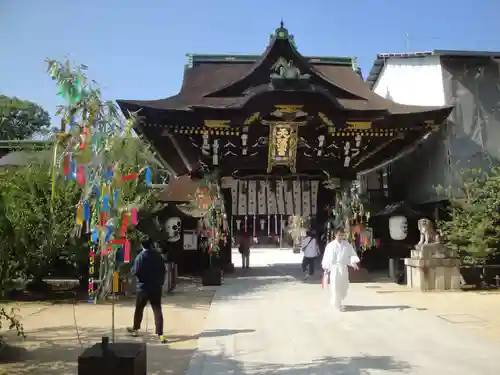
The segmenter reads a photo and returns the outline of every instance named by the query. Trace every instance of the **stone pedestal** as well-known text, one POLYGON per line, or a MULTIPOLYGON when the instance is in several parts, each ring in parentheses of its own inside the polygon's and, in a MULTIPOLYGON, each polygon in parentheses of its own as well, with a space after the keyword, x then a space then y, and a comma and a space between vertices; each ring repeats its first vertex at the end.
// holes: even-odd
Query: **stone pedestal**
POLYGON ((99 343, 87 349, 78 357, 78 375, 118 374, 123 375, 147 375, 147 357, 146 344, 140 343, 110 343, 106 345, 99 343))
POLYGON ((412 289, 423 291, 433 291, 460 290, 461 283, 460 270, 460 261, 456 253, 448 249, 443 244, 437 243, 432 244, 417 245, 415 249, 411 251, 411 258, 406 258, 405 263, 407 274, 407 286, 412 289))

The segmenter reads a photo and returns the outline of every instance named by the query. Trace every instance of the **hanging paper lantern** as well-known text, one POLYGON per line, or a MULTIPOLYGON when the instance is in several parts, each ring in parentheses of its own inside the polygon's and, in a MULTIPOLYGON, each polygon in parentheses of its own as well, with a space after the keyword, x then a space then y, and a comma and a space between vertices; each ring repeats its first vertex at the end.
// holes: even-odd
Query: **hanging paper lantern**
POLYGON ((408 222, 406 217, 402 216, 393 216, 389 218, 389 231, 391 239, 398 241, 405 240, 408 234, 408 222))

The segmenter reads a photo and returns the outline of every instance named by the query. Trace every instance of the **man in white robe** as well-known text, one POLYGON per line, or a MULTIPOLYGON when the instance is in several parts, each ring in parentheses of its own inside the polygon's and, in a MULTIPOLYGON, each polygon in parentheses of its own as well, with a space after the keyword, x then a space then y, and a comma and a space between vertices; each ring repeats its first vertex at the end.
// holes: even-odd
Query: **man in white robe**
POLYGON ((343 229, 338 229, 335 235, 335 239, 326 246, 322 262, 322 267, 325 271, 325 273, 329 273, 330 279, 331 302, 334 307, 341 311, 343 311, 342 303, 346 296, 349 286, 349 279, 348 266, 349 266, 357 270, 360 260, 353 247, 345 238, 345 234, 343 229))

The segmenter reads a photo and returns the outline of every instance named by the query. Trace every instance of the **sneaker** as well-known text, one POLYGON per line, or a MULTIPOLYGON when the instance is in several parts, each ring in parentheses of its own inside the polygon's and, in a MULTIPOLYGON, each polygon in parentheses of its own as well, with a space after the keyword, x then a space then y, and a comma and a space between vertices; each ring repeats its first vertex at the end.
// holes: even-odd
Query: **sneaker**
POLYGON ((310 277, 309 276, 307 273, 305 274, 303 279, 306 280, 310 277))
POLYGON ((158 340, 159 338, 160 343, 165 344, 167 343, 167 340, 164 335, 158 335, 158 340))
POLYGON ((134 328, 127 327, 127 331, 130 335, 131 334, 132 337, 137 337, 138 335, 138 330, 132 329, 134 328))

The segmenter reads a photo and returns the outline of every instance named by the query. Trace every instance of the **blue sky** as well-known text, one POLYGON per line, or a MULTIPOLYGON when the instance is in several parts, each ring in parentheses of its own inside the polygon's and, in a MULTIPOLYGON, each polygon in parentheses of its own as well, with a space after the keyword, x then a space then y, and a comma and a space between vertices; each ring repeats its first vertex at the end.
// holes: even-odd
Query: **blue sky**
POLYGON ((46 57, 61 59, 67 56, 72 60, 89 66, 89 76, 100 83, 105 99, 156 99, 176 94, 180 87, 187 53, 263 53, 271 33, 283 17, 285 25, 294 36, 300 52, 305 55, 344 56, 357 56, 365 77, 378 52, 406 52, 405 33, 409 35, 409 51, 445 49, 500 50, 500 0, 310 0, 306 1, 232 0, 141 0, 0 0, 0 93, 38 102, 53 115, 56 105, 60 103, 55 85, 46 74, 44 61, 46 57))

